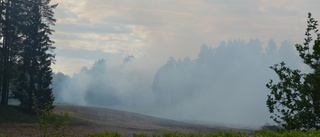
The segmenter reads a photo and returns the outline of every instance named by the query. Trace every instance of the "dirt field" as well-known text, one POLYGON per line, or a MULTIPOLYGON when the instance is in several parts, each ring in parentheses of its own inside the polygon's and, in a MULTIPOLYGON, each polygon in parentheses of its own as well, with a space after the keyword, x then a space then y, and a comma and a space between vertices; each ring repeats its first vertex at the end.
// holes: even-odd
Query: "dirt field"
MULTIPOLYGON (((110 132, 118 132, 125 136, 132 136, 133 133, 158 134, 171 131, 174 132, 176 131, 186 133, 196 133, 200 132, 205 133, 212 133, 218 130, 231 130, 226 128, 200 125, 189 124, 170 120, 157 118, 134 113, 127 112, 116 110, 101 108, 86 107, 72 106, 59 106, 55 108, 55 113, 68 113, 69 117, 69 132, 69 136, 81 136, 86 135, 92 133, 99 133, 107 131, 110 132)), ((28 124, 20 123, 13 124, 11 123, 2 123, 0 126, 0 135, 7 136, 14 136, 12 137, 21 136, 37 136, 39 131, 38 130, 34 123, 26 123, 28 124)))

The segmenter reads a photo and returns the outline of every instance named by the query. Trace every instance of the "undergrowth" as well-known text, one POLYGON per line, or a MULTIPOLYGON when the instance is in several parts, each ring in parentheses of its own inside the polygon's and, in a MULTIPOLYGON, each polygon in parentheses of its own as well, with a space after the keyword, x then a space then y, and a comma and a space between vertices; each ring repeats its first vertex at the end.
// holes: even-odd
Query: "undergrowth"
MULTIPOLYGON (((248 133, 244 132, 228 132, 218 131, 217 133, 207 134, 200 133, 190 134, 192 133, 186 134, 177 132, 173 132, 165 133, 161 135, 157 135, 137 134, 133 134, 133 137, 320 137, 320 131, 318 130, 298 131, 295 130, 291 131, 287 131, 280 133, 275 132, 267 130, 262 130, 254 134, 250 135, 248 133)), ((123 136, 119 133, 117 132, 106 132, 102 133, 98 133, 86 135, 85 137, 119 137, 123 136)))

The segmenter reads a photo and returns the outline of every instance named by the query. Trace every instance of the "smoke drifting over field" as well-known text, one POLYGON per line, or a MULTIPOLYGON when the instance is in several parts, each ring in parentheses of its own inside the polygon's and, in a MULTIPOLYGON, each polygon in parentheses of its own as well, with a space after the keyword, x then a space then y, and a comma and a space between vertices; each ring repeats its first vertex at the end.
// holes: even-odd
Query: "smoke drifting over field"
POLYGON ((146 57, 138 58, 131 56, 116 60, 107 58, 96 61, 90 68, 85 67, 78 73, 70 77, 60 73, 55 74, 54 79, 53 88, 56 99, 56 103, 63 103, 77 105, 85 105, 114 108, 173 119, 216 124, 221 124, 248 127, 259 127, 267 122, 271 122, 265 101, 269 92, 265 86, 269 79, 277 79, 276 75, 268 66, 285 61, 290 67, 299 69, 303 68, 302 64, 295 52, 293 44, 288 42, 284 42, 278 46, 270 39, 267 48, 263 49, 261 41, 255 39, 247 42, 240 40, 236 40, 225 42, 221 42, 216 48, 206 45, 202 45, 197 58, 193 59, 186 57, 181 59, 169 58, 167 62, 155 70, 150 70, 148 62, 151 60, 146 57))

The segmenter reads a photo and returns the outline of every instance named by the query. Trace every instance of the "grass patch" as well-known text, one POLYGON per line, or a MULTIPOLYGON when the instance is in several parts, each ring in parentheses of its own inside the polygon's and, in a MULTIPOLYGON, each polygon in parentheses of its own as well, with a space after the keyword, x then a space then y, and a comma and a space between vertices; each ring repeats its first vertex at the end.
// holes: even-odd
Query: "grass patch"
POLYGON ((6 123, 32 123, 36 122, 37 119, 35 113, 33 113, 22 108, 18 106, 12 106, 0 105, 0 122, 1 124, 6 123))
MULTIPOLYGON (((198 133, 192 134, 186 134, 177 132, 173 132, 165 133, 161 135, 155 135, 157 134, 152 135, 142 134, 133 134, 133 137, 320 137, 320 131, 318 130, 298 131, 287 131, 280 133, 278 133, 271 131, 266 130, 262 130, 252 135, 247 134, 249 133, 243 132, 231 132, 218 131, 217 133, 207 134, 198 133)), ((122 137, 122 135, 117 132, 105 132, 103 133, 88 134, 87 136, 84 137, 122 137)))
MULTIPOLYGON (((26 109, 22 107, 17 106, 5 105, 0 105, 0 124, 15 124, 24 123, 28 123, 32 124, 38 121, 38 119, 36 113, 32 111, 26 109)), ((53 114, 53 119, 58 119, 56 118, 61 117, 59 112, 57 112, 53 114)), ((76 121, 79 119, 77 118, 73 118, 74 121, 76 121)))

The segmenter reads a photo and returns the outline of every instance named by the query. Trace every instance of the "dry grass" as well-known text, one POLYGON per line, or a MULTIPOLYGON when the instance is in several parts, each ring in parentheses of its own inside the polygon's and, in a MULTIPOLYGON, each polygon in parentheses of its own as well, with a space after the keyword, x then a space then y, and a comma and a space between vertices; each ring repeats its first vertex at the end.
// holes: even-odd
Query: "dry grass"
MULTIPOLYGON (((70 117, 69 123, 70 127, 70 135, 75 136, 80 136, 85 135, 91 133, 98 133, 106 131, 113 132, 118 132, 125 136, 130 136, 134 133, 156 134, 160 134, 164 132, 174 132, 176 131, 184 133, 195 133, 199 132, 208 133, 212 133, 220 129, 221 131, 221 128, 198 125, 189 124, 166 119, 157 118, 143 115, 135 113, 127 112, 117 110, 102 108, 87 107, 73 106, 57 106, 54 111, 57 113, 68 113, 70 117)), ((22 136, 37 135, 37 129, 33 123, 27 122, 23 122, 15 123, 10 122, 0 124, 0 135, 9 136, 22 136)), ((20 116, 22 116, 19 111, 14 111, 11 113, 19 113, 20 116)))

